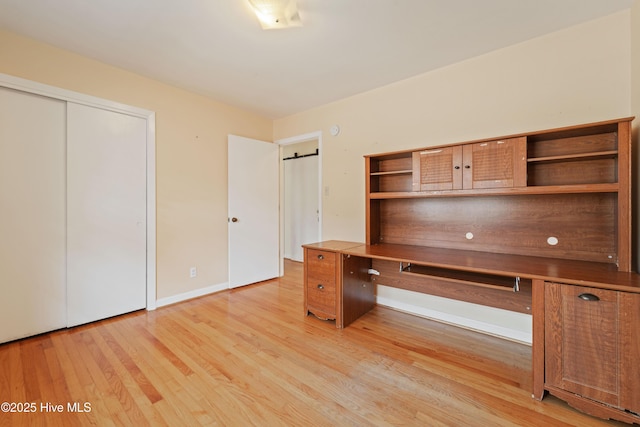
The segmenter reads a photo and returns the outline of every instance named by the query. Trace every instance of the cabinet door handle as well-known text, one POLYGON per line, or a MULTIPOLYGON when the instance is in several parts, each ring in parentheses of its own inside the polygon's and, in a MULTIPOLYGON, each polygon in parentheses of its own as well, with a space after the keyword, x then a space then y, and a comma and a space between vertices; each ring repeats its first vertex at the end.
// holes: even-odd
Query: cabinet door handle
POLYGON ((459 170, 460 168, 461 167, 457 165, 453 167, 455 168, 453 169, 459 170))
POLYGON ((583 293, 577 296, 579 298, 585 301, 599 301, 600 299, 599 297, 593 294, 587 293, 583 293))
POLYGON ((316 257, 320 260, 324 259, 324 256, 321 254, 320 254, 316 257))
POLYGON ((469 165, 465 165, 464 167, 465 169, 469 169, 472 167, 469 165))
POLYGON ((317 287, 317 288, 321 290, 325 288, 324 287, 322 284, 318 284, 317 287))

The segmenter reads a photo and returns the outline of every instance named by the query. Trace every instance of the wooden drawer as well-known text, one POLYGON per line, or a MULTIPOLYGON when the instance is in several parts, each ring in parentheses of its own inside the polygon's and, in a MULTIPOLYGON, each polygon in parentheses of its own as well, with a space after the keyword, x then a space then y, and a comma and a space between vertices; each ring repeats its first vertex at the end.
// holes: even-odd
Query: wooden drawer
POLYGON ((307 269, 307 280, 321 281, 327 283, 335 284, 336 268, 336 254, 333 252, 310 249, 308 249, 307 262, 308 262, 307 269))
POLYGON ((335 319, 336 315, 336 288, 334 284, 330 284, 319 282, 309 281, 307 285, 307 298, 308 310, 315 314, 318 317, 326 319, 335 319))
POLYGON ((306 309, 318 317, 326 319, 336 319, 336 301, 337 297, 336 282, 337 254, 333 252, 311 249, 307 249, 307 276, 305 281, 306 285, 306 309))

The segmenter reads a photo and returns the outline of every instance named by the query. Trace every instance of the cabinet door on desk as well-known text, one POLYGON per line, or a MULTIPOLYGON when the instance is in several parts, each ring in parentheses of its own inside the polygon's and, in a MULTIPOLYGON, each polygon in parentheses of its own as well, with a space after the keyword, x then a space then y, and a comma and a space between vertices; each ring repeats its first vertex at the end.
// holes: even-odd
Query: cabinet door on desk
POLYGON ((618 408, 636 412, 640 410, 640 396, 638 378, 640 372, 637 363, 640 352, 638 327, 640 295, 616 291, 553 283, 547 283, 545 290, 545 384, 618 408))
POLYGON ((526 169, 527 165, 526 152, 526 137, 515 138, 438 148, 420 151, 413 153, 413 191, 427 191, 494 188, 521 187, 526 186, 526 169))
POLYGON ((413 153, 413 191, 449 190, 462 188, 462 146, 453 146, 420 151, 413 153))
POLYGON ((520 137, 465 145, 463 149, 463 189, 494 188, 519 187, 526 187, 526 137, 520 137))
POLYGON ((310 249, 308 249, 307 260, 307 275, 306 279, 307 303, 308 310, 317 316, 322 318, 335 319, 336 315, 336 254, 332 252, 310 249))

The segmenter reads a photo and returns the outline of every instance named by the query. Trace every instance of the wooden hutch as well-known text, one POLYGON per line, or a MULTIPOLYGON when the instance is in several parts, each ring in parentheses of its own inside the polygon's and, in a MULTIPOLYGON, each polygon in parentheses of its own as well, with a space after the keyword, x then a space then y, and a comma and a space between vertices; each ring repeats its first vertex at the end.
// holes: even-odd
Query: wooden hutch
POLYGON ((633 272, 631 248, 631 118, 608 121, 434 147, 365 156, 366 204, 366 243, 330 241, 305 246, 305 312, 336 321, 336 327, 345 327, 375 305, 375 283, 533 315, 533 398, 542 399, 546 390, 591 415, 640 424, 640 275, 633 272))

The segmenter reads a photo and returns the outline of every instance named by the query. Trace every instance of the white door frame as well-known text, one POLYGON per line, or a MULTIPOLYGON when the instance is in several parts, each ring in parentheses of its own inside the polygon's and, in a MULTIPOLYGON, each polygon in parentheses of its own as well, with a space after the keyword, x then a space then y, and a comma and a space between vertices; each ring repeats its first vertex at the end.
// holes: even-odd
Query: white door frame
POLYGON ((156 309, 156 195, 155 116, 155 112, 60 88, 0 73, 0 86, 57 99, 126 114, 145 119, 147 124, 146 156, 147 160, 146 181, 147 185, 146 198, 147 209, 146 214, 146 243, 147 247, 146 260, 146 310, 152 310, 156 309))
POLYGON ((280 207, 281 205, 280 214, 280 276, 284 276, 284 211, 282 198, 284 194, 284 163, 282 159, 283 146, 296 144, 314 140, 318 140, 318 204, 319 214, 318 233, 317 242, 322 241, 322 228, 323 220, 322 197, 322 160, 323 156, 322 141, 322 130, 308 133, 273 141, 280 146, 279 166, 280 174, 280 207))

